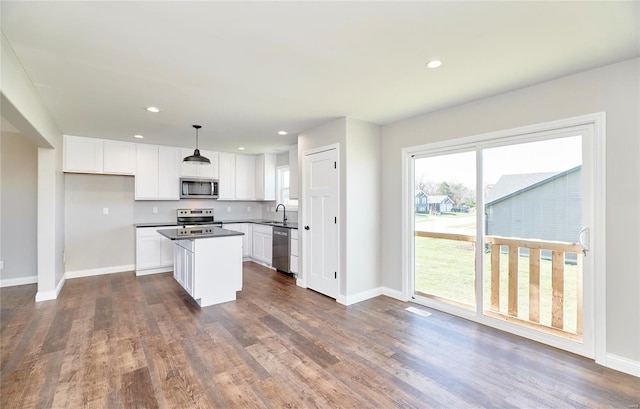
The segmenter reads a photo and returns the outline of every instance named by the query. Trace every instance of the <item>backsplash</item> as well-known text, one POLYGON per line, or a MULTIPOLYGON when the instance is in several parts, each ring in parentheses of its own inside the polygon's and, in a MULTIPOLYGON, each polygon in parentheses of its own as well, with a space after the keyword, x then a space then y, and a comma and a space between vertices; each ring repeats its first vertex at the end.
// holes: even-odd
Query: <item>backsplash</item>
POLYGON ((164 222, 175 221, 177 209, 198 208, 214 208, 214 220, 219 221, 245 219, 263 219, 263 204, 260 202, 247 202, 225 201, 209 200, 187 199, 188 200, 170 201, 134 201, 134 223, 164 222))

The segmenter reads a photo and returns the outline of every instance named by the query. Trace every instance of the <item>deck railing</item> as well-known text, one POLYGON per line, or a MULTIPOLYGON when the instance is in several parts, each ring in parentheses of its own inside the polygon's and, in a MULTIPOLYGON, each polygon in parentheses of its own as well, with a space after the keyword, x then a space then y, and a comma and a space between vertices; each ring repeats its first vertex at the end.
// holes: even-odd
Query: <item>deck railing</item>
MULTIPOLYGON (((484 245, 491 250, 490 287, 490 308, 485 314, 510 320, 516 320, 523 324, 550 332, 561 331, 566 338, 582 337, 582 247, 578 244, 565 242, 532 240, 494 236, 484 236, 484 245), (577 259, 576 332, 574 336, 564 329, 565 320, 564 311, 565 258, 567 253, 575 253, 577 259), (546 250, 551 253, 551 327, 540 323, 541 288, 540 283, 540 269, 541 253, 546 250), (519 260, 520 254, 522 248, 529 250, 529 263, 528 320, 518 317, 519 260), (507 303, 506 314, 501 311, 500 299, 501 265, 501 251, 503 247, 508 248, 507 291, 507 303)), ((415 236, 422 237, 476 243, 476 235, 470 235, 438 232, 416 231, 415 236)))

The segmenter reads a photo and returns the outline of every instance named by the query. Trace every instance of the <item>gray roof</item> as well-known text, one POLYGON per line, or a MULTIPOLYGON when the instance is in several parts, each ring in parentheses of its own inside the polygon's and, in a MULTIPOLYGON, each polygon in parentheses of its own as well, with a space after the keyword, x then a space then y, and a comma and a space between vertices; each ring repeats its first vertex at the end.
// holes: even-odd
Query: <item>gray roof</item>
POLYGON ((443 203, 447 200, 451 201, 451 200, 448 196, 444 195, 434 195, 430 196, 427 196, 428 199, 427 200, 429 204, 434 204, 443 203))
POLYGON ((514 174, 501 176, 494 186, 485 196, 485 205, 489 205, 507 198, 519 193, 551 181, 561 176, 581 169, 581 165, 565 171, 555 172, 548 172, 524 174, 514 174))

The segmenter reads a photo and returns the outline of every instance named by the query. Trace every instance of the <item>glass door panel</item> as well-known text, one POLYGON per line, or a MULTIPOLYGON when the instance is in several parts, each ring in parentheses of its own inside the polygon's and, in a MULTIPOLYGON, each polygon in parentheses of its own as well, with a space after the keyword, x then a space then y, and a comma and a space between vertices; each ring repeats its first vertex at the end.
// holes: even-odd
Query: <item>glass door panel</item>
POLYGON ((485 314, 551 333, 566 333, 568 338, 579 338, 581 334, 582 294, 582 251, 576 243, 582 227, 582 136, 574 136, 486 149, 482 150, 483 166, 484 208, 483 307, 485 314))
POLYGON ((475 211, 476 151, 418 158, 414 159, 415 190, 414 197, 414 295, 432 298, 452 304, 475 310, 475 282, 476 218, 475 211))

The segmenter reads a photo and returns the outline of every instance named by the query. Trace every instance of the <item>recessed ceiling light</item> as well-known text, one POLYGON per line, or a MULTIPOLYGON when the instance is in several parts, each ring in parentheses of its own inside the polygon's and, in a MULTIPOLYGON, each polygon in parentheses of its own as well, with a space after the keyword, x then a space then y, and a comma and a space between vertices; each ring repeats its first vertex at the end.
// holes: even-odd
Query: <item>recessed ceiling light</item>
POLYGON ((143 139, 144 137, 143 135, 137 134, 133 136, 135 137, 133 138, 143 139))
POLYGON ((150 106, 145 109, 149 112, 156 113, 160 112, 160 109, 156 107, 152 106, 150 106))
POLYGON ((245 150, 245 147, 238 147, 238 150, 245 150))
POLYGON ((442 64, 441 60, 434 59, 434 60, 429 61, 426 65, 426 67, 432 69, 440 67, 442 64))
POLYGON ((286 135, 289 133, 285 131, 279 131, 278 134, 281 135, 286 135))

